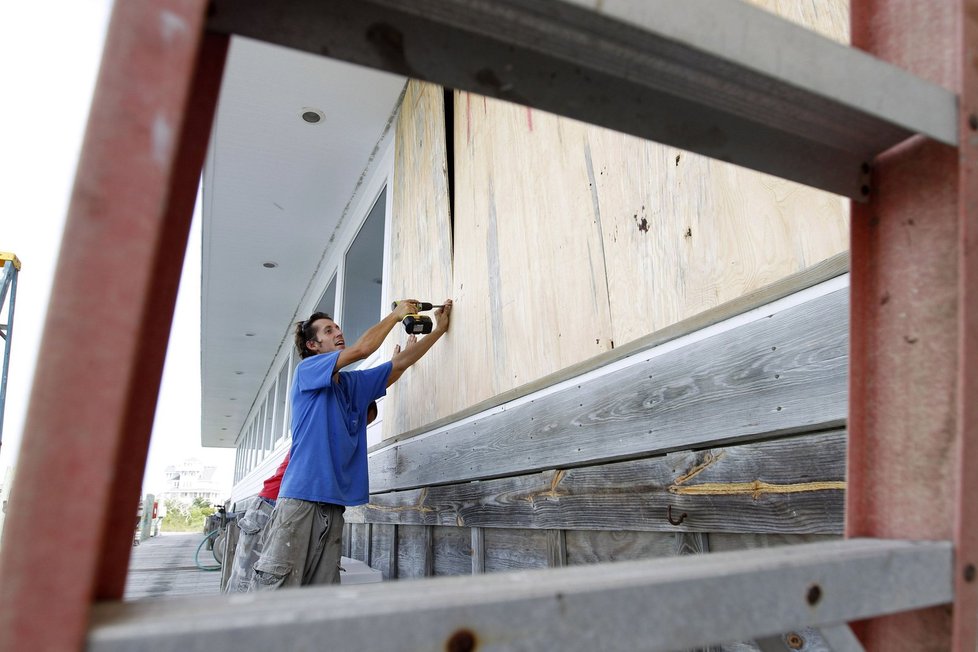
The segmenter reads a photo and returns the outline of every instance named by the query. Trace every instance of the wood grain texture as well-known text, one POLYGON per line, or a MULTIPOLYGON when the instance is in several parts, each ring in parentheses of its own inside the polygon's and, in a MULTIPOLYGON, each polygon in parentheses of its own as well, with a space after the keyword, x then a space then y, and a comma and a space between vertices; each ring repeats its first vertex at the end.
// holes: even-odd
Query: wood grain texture
POLYGON ((371 452, 398 441, 402 441, 426 434, 464 419, 558 384, 562 382, 620 361, 637 353, 642 352, 758 308, 846 274, 849 269, 849 251, 844 251, 801 271, 782 278, 766 286, 637 339, 543 377, 532 382, 496 395, 478 403, 472 404, 460 411, 436 420, 425 426, 401 433, 373 446, 371 452))
POLYGON ((567 557, 566 534, 564 530, 558 529, 550 529, 546 530, 547 538, 547 548, 548 566, 553 568, 562 567, 567 565, 567 557))
POLYGON ((464 350, 464 370, 477 370, 458 379, 456 410, 610 349, 611 325, 598 226, 592 219, 586 171, 579 157, 583 145, 584 125, 500 101, 466 93, 456 95, 456 236, 455 267, 457 326, 469 342, 479 343, 464 350))
POLYGON ((809 534, 754 533, 753 533, 714 533, 710 535, 710 552, 717 552, 765 548, 833 540, 841 538, 841 535, 809 534))
POLYGON ((727 447, 681 452, 638 460, 528 474, 496 479, 372 495, 370 504, 349 510, 349 519, 364 522, 545 529, 629 530, 675 532, 842 533, 843 523, 846 435, 840 430, 727 447), (666 514, 670 507, 674 522, 687 513, 680 525, 672 525, 666 514))
POLYGON ((847 407, 847 291, 842 289, 681 348, 672 348, 639 363, 495 413, 490 416, 419 439, 404 441, 369 455, 370 488, 374 493, 427 485, 503 476, 550 468, 572 466, 760 437, 766 435, 823 428, 844 423, 847 407))
POLYGON ((427 535, 430 529, 428 526, 404 525, 399 525, 397 531, 398 538, 397 553, 397 579, 404 579, 417 578, 429 576, 431 572, 426 572, 426 559, 430 559, 429 549, 430 551, 429 539, 427 535))
POLYGON ((370 566, 375 569, 380 570, 384 579, 396 578, 397 552, 397 524, 372 524, 370 535, 371 534, 370 566))
POLYGON ((623 344, 753 291, 847 249, 848 243, 847 203, 839 197, 714 160, 607 130, 594 130, 588 133, 585 155, 589 166, 593 165, 594 205, 602 225, 615 344, 623 344))
POLYGON ((468 528, 435 526, 432 530, 433 536, 433 576, 468 575, 472 573, 472 558, 471 534, 468 528))
POLYGON ((485 562, 486 558, 485 537, 483 528, 474 527, 469 529, 471 537, 472 565, 472 573, 475 574, 486 572, 485 562))
POLYGON ((847 45, 850 43, 850 23, 849 0, 745 0, 750 4, 771 12, 785 19, 813 30, 825 37, 847 45))
POLYGON ((485 572, 495 572, 536 568, 545 568, 549 566, 548 543, 548 532, 538 530, 486 528, 482 530, 485 540, 485 572))
MULTIPOLYGON (((395 155, 390 226, 390 257, 386 293, 392 299, 413 298, 438 304, 452 296, 452 234, 447 171, 446 130, 443 89, 439 85, 411 80, 407 86, 395 130, 395 155)), ((391 388, 385 402, 383 432, 384 438, 427 423, 436 415, 449 408, 442 405, 441 393, 430 391, 433 386, 451 386, 458 354, 452 349, 447 336, 428 354, 411 368, 399 382, 391 388)), ((396 344, 404 344, 406 337, 403 328, 397 327, 386 340, 383 350, 389 355, 396 344)))
POLYGON ((574 565, 675 556, 675 534, 653 532, 568 530, 566 534, 567 556, 567 565, 574 565))
POLYGON ((363 522, 356 522, 354 521, 349 523, 350 531, 350 544, 349 557, 367 563, 368 558, 367 556, 369 545, 367 539, 368 524, 363 522))

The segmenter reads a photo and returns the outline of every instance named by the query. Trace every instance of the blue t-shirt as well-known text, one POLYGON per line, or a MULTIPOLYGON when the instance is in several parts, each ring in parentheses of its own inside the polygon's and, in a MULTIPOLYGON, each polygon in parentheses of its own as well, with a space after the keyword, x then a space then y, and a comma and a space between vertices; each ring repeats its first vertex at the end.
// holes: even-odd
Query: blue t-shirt
POLYGON ((366 433, 368 407, 372 401, 386 394, 386 385, 393 365, 389 362, 366 370, 340 371, 337 383, 331 382, 339 351, 315 355, 301 361, 295 371, 291 393, 292 412, 291 417, 292 434, 291 459, 282 481, 279 497, 352 506, 368 503, 369 494, 366 433))

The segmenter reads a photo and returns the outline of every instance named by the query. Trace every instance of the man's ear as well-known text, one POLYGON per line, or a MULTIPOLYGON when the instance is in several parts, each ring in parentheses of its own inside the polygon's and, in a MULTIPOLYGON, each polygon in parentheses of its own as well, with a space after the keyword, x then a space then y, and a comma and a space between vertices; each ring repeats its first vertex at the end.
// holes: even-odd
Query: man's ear
POLYGON ((305 343, 306 348, 311 351, 316 352, 318 351, 318 343, 313 340, 307 340, 305 343))

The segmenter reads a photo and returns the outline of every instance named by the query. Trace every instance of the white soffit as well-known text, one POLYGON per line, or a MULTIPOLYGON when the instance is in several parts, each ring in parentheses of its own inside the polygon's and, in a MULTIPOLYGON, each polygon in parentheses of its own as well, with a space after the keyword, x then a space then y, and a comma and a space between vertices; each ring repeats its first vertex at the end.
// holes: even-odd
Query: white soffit
POLYGON ((404 78, 281 47, 236 37, 232 40, 203 179, 201 323, 201 439, 204 446, 233 447, 309 283, 357 188, 357 183, 387 125, 405 83, 404 78), (321 112, 326 118, 317 124, 305 123, 301 114, 308 109, 321 112), (262 265, 268 262, 278 264, 272 270, 262 265))

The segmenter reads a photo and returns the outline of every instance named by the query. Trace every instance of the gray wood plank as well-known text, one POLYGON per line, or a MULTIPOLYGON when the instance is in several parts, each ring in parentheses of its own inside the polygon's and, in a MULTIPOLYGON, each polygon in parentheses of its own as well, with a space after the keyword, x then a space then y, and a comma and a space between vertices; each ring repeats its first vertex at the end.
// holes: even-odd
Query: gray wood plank
MULTIPOLYGON (((130 601, 220 593, 221 572, 200 570, 195 561, 196 551, 204 536, 202 532, 194 533, 165 533, 148 539, 132 549, 124 593, 124 599, 130 601)), ((199 556, 200 565, 213 568, 217 565, 211 551, 201 548, 199 556)))
POLYGON ((371 561, 370 566, 381 571, 383 578, 388 579, 396 578, 396 573, 391 575, 391 569, 396 566, 396 524, 372 524, 371 529, 371 561))
POLYGON ((955 94, 853 48, 849 48, 741 2, 648 0, 624 3, 506 0, 476 3, 454 0, 435 3, 425 0, 362 0, 354 2, 215 0, 210 11, 209 28, 224 33, 236 33, 417 78, 550 111, 860 199, 865 178, 860 169, 880 153, 918 131, 951 144, 957 141, 955 94))
POLYGON ((702 554, 710 552, 709 543, 709 534, 700 532, 680 532, 676 534, 676 554, 680 556, 695 554, 702 554))
POLYGON ((428 577, 434 576, 435 572, 434 567, 434 526, 424 526, 423 532, 422 565, 423 576, 428 577))
POLYGON ((350 558, 359 560, 368 563, 367 553, 368 546, 366 541, 367 531, 367 524, 362 522, 359 523, 351 522, 350 540, 351 542, 350 558))
POLYGON ((471 536, 469 528, 436 526, 432 528, 433 532, 433 575, 438 576, 467 575, 472 574, 472 557, 471 536))
POLYGON ((646 361, 562 389, 465 424, 392 445, 369 455, 370 486, 373 493, 431 485, 490 478, 553 468, 582 465, 788 433, 843 425, 847 411, 848 290, 839 290, 683 347, 668 346, 653 350, 646 361))
POLYGON ((546 531, 547 535, 548 561, 548 566, 553 568, 562 567, 567 565, 567 551, 565 531, 558 529, 551 529, 546 531))
POLYGON ((846 435, 841 430, 791 436, 759 442, 593 466, 374 495, 369 504, 348 511, 350 520, 392 523, 494 527, 660 531, 804 533, 840 534, 843 527, 846 435), (666 511, 671 507, 674 521, 687 514, 679 525, 671 524, 666 511))
POLYGON ((399 533, 399 525, 395 524, 392 527, 389 560, 389 564, 385 570, 385 579, 393 580, 398 578, 399 574, 398 565, 399 533))
POLYGON ((710 547, 712 552, 725 552, 776 547, 809 543, 825 542, 839 539, 842 535, 810 534, 749 533, 712 533, 710 537, 710 547))
POLYGON ((675 534, 652 532, 566 530, 567 565, 578 565, 676 556, 675 534))
POLYGON ((495 572, 549 567, 548 536, 546 531, 536 530, 487 528, 483 530, 485 538, 486 552, 485 572, 495 572))
POLYGON ((398 535, 397 556, 397 578, 402 579, 419 578, 427 576, 425 565, 425 561, 429 556, 429 540, 426 534, 430 526, 399 525, 397 531, 398 535))
POLYGON ((485 540, 484 531, 482 528, 475 527, 470 529, 471 539, 472 563, 472 574, 478 574, 486 572, 485 564, 486 560, 485 540))

